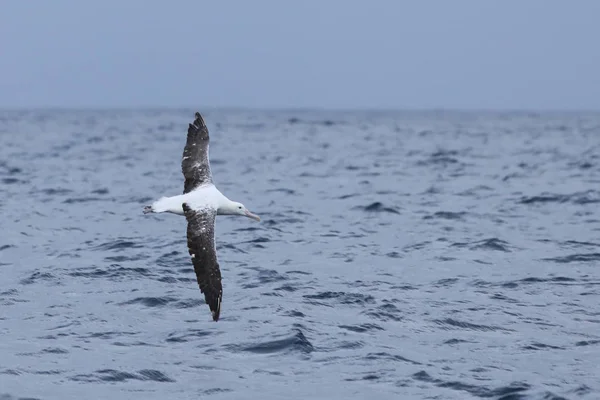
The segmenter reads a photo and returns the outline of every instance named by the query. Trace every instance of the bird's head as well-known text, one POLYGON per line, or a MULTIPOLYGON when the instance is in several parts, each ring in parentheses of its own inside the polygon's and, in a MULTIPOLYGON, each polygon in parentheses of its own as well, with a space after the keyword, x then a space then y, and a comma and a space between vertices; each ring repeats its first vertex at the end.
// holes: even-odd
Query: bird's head
POLYGON ((260 217, 257 215, 249 211, 242 203, 236 202, 231 202, 230 206, 228 211, 235 215, 241 215, 253 219, 257 221, 260 221, 260 217))

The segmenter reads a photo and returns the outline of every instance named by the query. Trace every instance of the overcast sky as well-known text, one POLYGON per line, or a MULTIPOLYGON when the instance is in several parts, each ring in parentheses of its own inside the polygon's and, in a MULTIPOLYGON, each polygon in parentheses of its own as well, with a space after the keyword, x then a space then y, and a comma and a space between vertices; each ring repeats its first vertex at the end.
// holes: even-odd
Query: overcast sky
POLYGON ((0 107, 119 107, 123 106, 325 108, 600 109, 600 0, 413 0, 171 0, 167 1, 135 0, 0 0, 0 107))

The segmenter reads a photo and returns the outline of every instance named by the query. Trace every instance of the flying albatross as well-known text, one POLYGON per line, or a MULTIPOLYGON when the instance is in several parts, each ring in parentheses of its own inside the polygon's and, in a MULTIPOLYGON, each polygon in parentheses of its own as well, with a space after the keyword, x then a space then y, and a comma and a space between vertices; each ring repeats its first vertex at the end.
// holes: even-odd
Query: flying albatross
POLYGON ((194 122, 188 126, 187 140, 182 157, 182 171, 185 178, 183 194, 170 197, 163 197, 143 209, 144 214, 167 212, 185 216, 188 224, 187 229, 187 242, 189 251, 199 287, 211 311, 213 320, 218 321, 220 314, 222 295, 221 275, 216 253, 214 230, 215 219, 217 215, 241 215, 260 221, 260 217, 249 211, 242 203, 231 201, 214 186, 209 159, 209 134, 208 129, 200 113, 196 111, 194 122))

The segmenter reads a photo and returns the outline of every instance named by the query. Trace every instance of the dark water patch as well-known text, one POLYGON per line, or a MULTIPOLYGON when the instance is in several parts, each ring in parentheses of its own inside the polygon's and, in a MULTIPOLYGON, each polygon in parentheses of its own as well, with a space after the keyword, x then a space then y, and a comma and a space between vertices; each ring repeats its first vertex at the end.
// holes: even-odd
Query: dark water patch
POLYGON ((106 331, 102 332, 92 332, 82 335, 78 336, 79 338, 86 339, 96 339, 109 340, 118 338, 122 336, 133 336, 139 334, 139 332, 117 331, 106 331))
MULTIPOLYGON (((437 256, 436 259, 443 262, 454 261, 458 259, 454 257, 444 256, 437 256)), ((478 262, 483 263, 478 260, 473 260, 474 262, 478 262)))
POLYGON ((224 388, 211 388, 201 391, 200 393, 208 396, 222 393, 226 393, 233 392, 233 390, 232 389, 224 388))
POLYGON ((24 285, 30 285, 41 282, 51 282, 55 284, 59 283, 59 279, 49 272, 45 272, 35 271, 30 276, 26 278, 21 280, 20 283, 24 285))
POLYGON ((96 370, 94 374, 82 374, 71 377, 70 380, 78 382, 85 382, 89 383, 96 382, 105 382, 109 383, 124 382, 130 380, 150 381, 159 382, 165 382, 170 383, 175 381, 161 372, 156 370, 146 369, 137 371, 137 373, 133 373, 111 369, 96 370))
POLYGON ((432 243, 429 241, 423 241, 425 242, 421 242, 406 246, 403 249, 404 252, 409 252, 415 250, 420 250, 426 247, 432 243))
POLYGON ((438 287, 449 287, 459 282, 459 279, 457 278, 446 278, 444 279, 443 279, 433 282, 432 285, 438 287))
POLYGON ((78 198, 69 198, 63 201, 64 204, 70 204, 85 203, 98 201, 102 201, 106 200, 98 197, 80 197, 78 198))
POLYGON ((510 288, 516 288, 522 285, 542 284, 553 283, 558 284, 572 282, 576 282, 576 280, 572 278, 559 276, 557 277, 544 278, 536 277, 530 277, 512 281, 503 282, 499 284, 501 287, 510 288))
POLYGON ((532 387, 529 384, 521 382, 513 382, 507 386, 491 389, 484 386, 472 385, 457 381, 446 381, 434 378, 424 371, 421 371, 411 375, 414 380, 433 384, 438 387, 451 389, 459 391, 464 391, 474 396, 484 398, 495 398, 505 400, 516 400, 522 398, 520 394, 528 390, 532 387))
POLYGON ((314 350, 313 346, 300 329, 296 331, 292 336, 282 339, 257 343, 253 343, 244 345, 232 345, 226 346, 230 349, 228 350, 249 352, 261 354, 280 353, 296 352, 305 353, 310 353, 314 350))
POLYGON ((2 178, 2 183, 5 184, 10 185, 8 184, 26 183, 26 181, 23 181, 19 179, 15 178, 2 178))
POLYGON ((128 203, 133 202, 131 203, 136 203, 141 205, 145 205, 150 202, 154 201, 154 198, 152 197, 129 197, 124 199, 124 202, 128 203))
MULTIPOLYGON (((286 271, 286 274, 295 275, 312 275, 312 273, 306 271, 296 270, 292 270, 290 271, 286 271)), ((284 265, 286 264, 282 264, 280 265, 284 265)))
POLYGON ((510 252, 509 246, 508 242, 500 239, 494 238, 483 240, 475 243, 475 245, 471 248, 474 250, 492 250, 497 251, 510 252))
POLYGON ((90 192, 94 194, 104 195, 109 193, 109 190, 106 188, 101 188, 97 189, 90 192))
POLYGON ((570 391, 572 393, 578 396, 583 396, 589 394, 593 392, 593 389, 586 385, 581 385, 576 388, 570 391))
POLYGON ((34 374, 39 375, 61 375, 66 371, 58 370, 35 370, 37 371, 32 371, 34 374))
POLYGON ((463 343, 470 343, 470 342, 465 340, 454 338, 452 339, 451 339, 444 341, 444 344, 451 345, 453 345, 463 343))
MULTIPOLYGON (((486 282, 487 286, 500 286, 500 287, 513 289, 518 287, 522 285, 545 284, 554 284, 561 285, 577 282, 577 280, 573 278, 566 277, 560 276, 555 277, 544 278, 536 277, 530 277, 517 280, 496 283, 492 283, 486 282)), ((476 284, 481 287, 484 287, 484 283, 483 282, 476 284)))
POLYGON ((565 347, 549 345, 542 343, 537 342, 533 342, 533 343, 526 345, 522 347, 524 350, 565 350, 565 347))
POLYGON ((292 117, 287 120, 290 125, 302 124, 315 125, 320 125, 326 127, 331 127, 341 122, 337 122, 337 123, 332 120, 327 119, 323 120, 309 120, 301 119, 297 117, 292 117))
POLYGON ((296 310, 289 310, 284 313, 285 316, 287 316, 295 318, 304 318, 306 315, 300 311, 296 310))
POLYGON ((506 302, 515 304, 519 303, 519 301, 515 299, 511 298, 500 293, 495 293, 491 295, 490 294, 490 299, 495 300, 505 301, 506 302))
POLYGON ((240 242, 244 244, 249 243, 253 245, 252 248, 257 248, 263 249, 267 247, 262 244, 263 243, 268 243, 272 241, 272 240, 266 237, 259 237, 257 238, 242 242, 240 242))
MULTIPOLYGON (((59 324, 59 325, 48 328, 48 330, 57 330, 81 325, 81 323, 82 322, 74 320, 76 321, 71 321, 67 323, 59 324)), ((59 333, 55 336, 62 337, 68 336, 71 334, 67 333, 59 333)))
POLYGON ((407 284, 402 284, 404 285, 397 285, 390 287, 390 289, 395 290, 419 290, 419 287, 407 284))
POLYGON ((243 284, 242 287, 246 289, 255 288, 272 283, 277 282, 288 280, 288 278, 274 270, 268 270, 260 268, 251 268, 258 271, 258 276, 257 274, 256 279, 243 284))
POLYGON ((359 333, 366 333, 364 332, 383 330, 383 328, 378 325, 374 324, 372 324, 366 323, 368 324, 354 325, 340 325, 339 328, 359 333))
POLYGON ((0 400, 41 400, 40 398, 28 397, 16 397, 11 395, 7 393, 3 394, 0 393, 0 400))
POLYGON ((394 252, 385 253, 386 257, 393 258, 402 258, 403 256, 403 255, 397 252, 393 251, 394 252))
POLYGON ((466 215, 467 215, 467 212, 458 212, 442 211, 438 211, 440 212, 436 212, 433 214, 424 216, 423 219, 428 220, 436 219, 453 220, 464 220, 466 215))
POLYGON ((368 167, 352 165, 349 165, 345 166, 345 169, 350 171, 367 170, 368 168, 368 167))
POLYGON ((359 349, 364 347, 364 342, 358 341, 341 341, 337 346, 338 349, 359 349))
POLYGON ((579 341, 575 343, 575 346, 585 346, 596 345, 600 345, 600 340, 588 340, 584 341, 579 341))
POLYGON ((591 262, 600 261, 600 253, 587 253, 585 254, 574 254, 566 256, 559 257, 543 258, 542 261, 547 261, 564 264, 568 263, 577 262, 591 262))
POLYGON ((587 161, 583 161, 577 160, 579 161, 568 162, 568 166, 572 168, 576 168, 582 170, 587 170, 592 168, 595 166, 594 163, 587 161))
MULTIPOLYGON (((241 249, 233 244, 229 243, 225 243, 227 244, 217 244, 217 252, 219 252, 222 248, 225 249, 231 250, 236 253, 247 254, 248 252, 242 249, 241 249)), ((188 261, 187 257, 186 259, 186 263, 188 261)))
POLYGON ((186 254, 180 251, 172 251, 163 254, 156 259, 155 263, 160 266, 167 268, 180 267, 184 267, 188 265, 190 261, 189 256, 186 252, 186 254))
MULTIPOLYGON (((164 283, 174 284, 179 283, 185 283, 196 282, 196 278, 186 277, 185 277, 184 277, 162 276, 155 280, 164 283)), ((193 271, 189 271, 191 276, 193 273, 193 271)))
POLYGON ((545 192, 536 196, 525 196, 520 199, 518 203, 527 205, 532 204, 559 203, 570 203, 578 205, 582 205, 598 203, 600 202, 600 192, 593 190, 588 190, 583 192, 577 192, 570 194, 554 194, 545 192))
POLYGON ((452 247, 467 248, 471 250, 487 250, 507 252, 511 252, 509 243, 503 240, 496 238, 490 238, 482 240, 473 242, 458 242, 451 245, 452 247))
POLYGON ((16 289, 8 289, 10 290, 5 290, 7 291, 0 292, 0 296, 13 296, 18 294, 20 292, 16 289))
POLYGON ((112 343, 112 345, 122 347, 142 346, 157 347, 159 347, 156 345, 141 341, 130 342, 124 343, 126 342, 117 341, 112 343))
POLYGON ((288 277, 281 274, 276 270, 259 268, 252 268, 258 271, 257 279, 261 284, 265 284, 274 282, 278 282, 288 280, 288 277))
POLYGON ((138 254, 140 255, 126 256, 121 255, 117 256, 112 256, 106 257, 103 259, 107 262, 111 262, 118 263, 133 261, 139 261, 148 258, 148 256, 143 254, 138 254))
POLYGON ((182 332, 176 332, 170 333, 165 341, 169 342, 180 343, 192 341, 199 338, 204 338, 210 335, 214 334, 214 332, 205 330, 197 329, 189 329, 182 332))
POLYGON ((292 195, 296 194, 296 191, 292 189, 284 188, 276 188, 278 189, 273 189, 267 190, 267 193, 278 192, 283 193, 288 195, 292 195))
POLYGON ((419 160, 416 164, 418 166, 440 166, 444 167, 449 165, 458 164, 459 160, 455 157, 459 155, 458 151, 450 150, 440 150, 430 154, 429 157, 423 160, 419 160))
POLYGON ((237 232, 251 232, 263 230, 261 228, 253 227, 244 227, 242 228, 238 228, 234 230, 237 232))
POLYGON ((112 241, 106 242, 97 246, 93 247, 92 250, 101 251, 121 251, 133 248, 141 248, 145 245, 128 240, 121 239, 117 239, 112 241))
POLYGON ((36 192, 43 194, 44 194, 48 196, 63 196, 73 192, 72 190, 63 188, 51 188, 47 189, 41 189, 36 192))
POLYGON ((242 242, 245 243, 266 243, 271 242, 271 239, 270 239, 266 237, 259 237, 248 241, 242 242))
POLYGON ((21 168, 8 166, 6 162, 2 161, 1 163, 0 161, 0 173, 8 175, 15 175, 19 174, 23 172, 21 168))
POLYGON ((360 194, 356 193, 351 193, 353 194, 348 194, 336 197, 338 198, 336 199, 344 200, 358 196, 360 196, 360 194))
POLYGON ((378 306, 375 310, 370 310, 363 313, 375 319, 382 321, 400 321, 404 318, 400 309, 391 303, 386 303, 378 306))
POLYGON ((436 186, 431 186, 427 188, 427 189, 420 193, 418 194, 425 195, 433 195, 442 194, 443 192, 444 191, 440 188, 436 186))
POLYGON ((0 374, 5 375, 12 375, 16 376, 21 375, 22 372, 18 371, 20 370, 12 369, 2 369, 4 370, 0 370, 0 374))
POLYGON ((254 374, 263 374, 277 376, 283 376, 283 374, 279 371, 270 371, 262 369, 257 369, 252 372, 254 374))
POLYGON ((382 213, 380 212, 387 213, 400 214, 400 213, 396 208, 392 207, 385 206, 383 203, 379 202, 375 202, 365 206, 357 206, 352 209, 356 209, 371 213, 382 213))
POLYGON ((291 284, 285 284, 283 285, 278 287, 274 289, 275 291, 294 292, 301 288, 297 287, 299 286, 295 286, 291 284))
POLYGON ((344 284, 348 286, 348 287, 357 288, 371 288, 375 287, 379 288, 385 285, 390 286, 391 284, 390 282, 381 280, 367 281, 359 280, 356 280, 352 281, 344 281, 344 284))
POLYGON ((118 305, 140 305, 151 308, 168 306, 173 307, 178 309, 189 308, 197 307, 202 305, 206 302, 199 298, 195 299, 179 300, 172 297, 165 296, 163 297, 140 297, 124 302, 118 303, 118 305))
POLYGON ((582 247, 591 247, 593 248, 600 247, 600 243, 589 242, 585 242, 572 240, 568 240, 560 243, 562 246, 569 247, 579 248, 582 247))
POLYGON ((303 298, 311 300, 316 300, 333 301, 340 304, 355 305, 363 305, 376 303, 374 297, 370 295, 365 295, 358 293, 339 292, 325 291, 327 292, 322 292, 312 295, 304 295, 303 298))
POLYGON ((364 358, 368 360, 378 361, 387 360, 395 362, 408 363, 416 365, 422 365, 422 363, 409 359, 399 355, 392 354, 385 352, 377 352, 375 353, 368 353, 364 358))
POLYGON ((65 354, 69 353, 69 351, 65 349, 59 348, 46 348, 42 350, 41 353, 50 354, 65 354))
POLYGON ((450 318, 444 319, 436 319, 432 321, 438 325, 445 330, 456 329, 460 329, 480 331, 512 331, 511 329, 490 325, 480 325, 454 319, 450 318))
POLYGON ((107 279, 120 281, 123 280, 128 280, 145 277, 154 276, 153 272, 147 268, 139 267, 124 267, 118 264, 111 264, 104 267, 89 267, 77 269, 67 273, 69 276, 76 277, 99 279, 107 279))
POLYGON ((492 192, 495 190, 491 187, 486 185, 478 185, 474 187, 457 193, 458 196, 475 197, 479 198, 481 196, 481 192, 492 192))
POLYGON ((14 248, 16 246, 10 245, 1 245, 0 247, 0 251, 6 250, 10 248, 14 248))

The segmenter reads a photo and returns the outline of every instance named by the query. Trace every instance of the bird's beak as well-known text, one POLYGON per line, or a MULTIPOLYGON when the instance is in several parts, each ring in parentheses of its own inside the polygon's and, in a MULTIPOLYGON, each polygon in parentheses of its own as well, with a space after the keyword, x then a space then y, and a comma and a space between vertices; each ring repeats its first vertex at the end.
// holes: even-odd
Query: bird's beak
POLYGON ((246 209, 245 215, 248 217, 257 221, 260 221, 260 217, 257 215, 247 210, 246 209))

